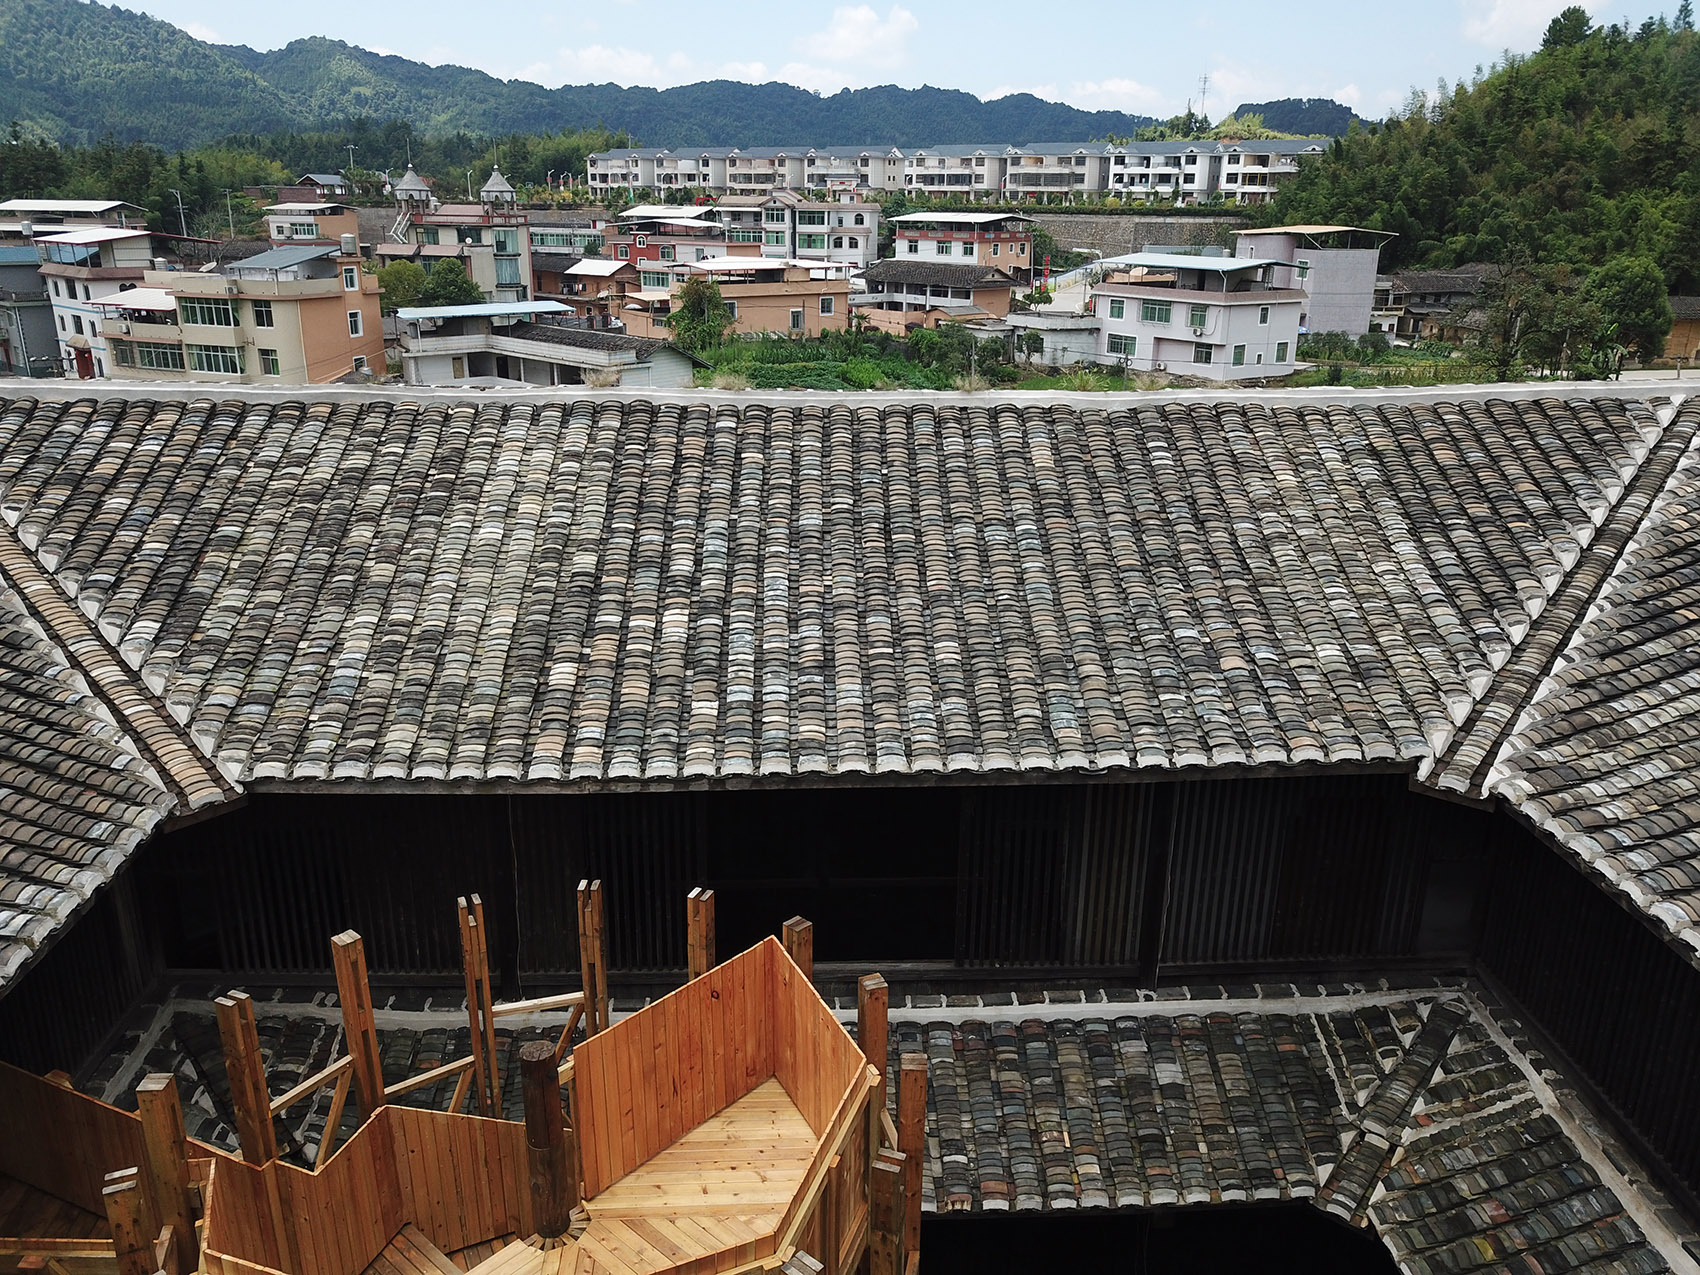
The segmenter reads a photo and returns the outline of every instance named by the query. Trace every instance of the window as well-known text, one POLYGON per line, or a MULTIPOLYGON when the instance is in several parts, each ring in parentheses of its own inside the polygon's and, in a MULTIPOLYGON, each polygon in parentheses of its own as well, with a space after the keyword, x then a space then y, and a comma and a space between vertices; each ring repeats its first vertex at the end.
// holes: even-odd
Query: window
POLYGON ((1108 336, 1107 350, 1110 354, 1131 357, 1137 355, 1137 337, 1113 333, 1108 336))
POLYGON ((822 226, 827 225, 825 211, 799 211, 797 215, 797 225, 822 226))
POLYGON ((822 316, 829 316, 834 314, 834 297, 830 295, 822 295, 820 298, 820 309, 819 311, 822 316))
POLYGON ((676 259, 676 253, 674 245, 664 245, 659 248, 659 259, 665 261, 672 261, 676 259))
POLYGON ((626 245, 618 245, 616 249, 617 259, 626 260, 630 258, 630 248, 626 245))
POLYGON ((82 318, 76 315, 72 316, 73 329, 76 334, 80 335, 84 335, 84 326, 82 318))
POLYGON ((287 223, 283 228, 286 232, 286 237, 306 239, 314 239, 318 237, 318 228, 315 222, 307 222, 303 223, 287 223))
POLYGON ((669 288, 671 281, 671 275, 665 271, 640 271, 640 287, 646 290, 665 290, 669 288))
POLYGON ((747 243, 761 243, 763 239, 763 232, 757 229, 736 228, 729 230, 727 238, 730 242, 747 243))
POLYGON ((110 348, 117 364, 121 366, 134 366, 134 356, 129 343, 121 341, 114 341, 110 343, 110 348))
POLYGON ((911 239, 906 241, 908 254, 918 254, 919 248, 919 241, 911 239))
POLYGON ((64 315, 58 315, 58 325, 62 333, 66 330, 66 323, 64 315))
POLYGON ((725 305, 729 318, 735 322, 738 316, 738 302, 735 300, 726 300, 725 305))
POLYGON ((518 287, 523 284, 520 259, 512 257, 496 257, 494 260, 497 286, 518 287))
POLYGON ((482 229, 474 226, 457 227, 457 239, 462 244, 478 245, 482 243, 482 229))
POLYGON ((1270 309, 1267 305, 1259 308, 1259 317, 1258 319, 1259 325, 1268 325, 1270 317, 1270 309))
POLYGON ((1140 319, 1144 322, 1166 324, 1171 321, 1171 302, 1141 301, 1140 319))
POLYGON ((1027 244, 1023 242, 1018 245, 1018 255, 1027 256, 1027 244))
POLYGON ((1125 317, 1125 301, 1122 299, 1111 299, 1109 302, 1109 317, 1113 319, 1121 319, 1125 317))
POLYGON ((764 244, 770 246, 784 246, 786 242, 786 235, 784 231, 766 231, 764 235, 764 244))
POLYGON ((367 371, 368 365, 366 356, 354 356, 352 360, 352 366, 354 371, 360 373, 367 371))
POLYGON ((88 285, 84 284, 82 287, 82 298, 84 301, 88 301, 92 299, 88 285))
POLYGON ((789 322, 790 331, 802 331, 804 328, 804 311, 799 308, 790 309, 789 322))
POLYGON ((634 243, 636 247, 642 248, 647 246, 647 235, 642 234, 634 235, 634 243))
POLYGON ((104 365, 100 357, 94 359, 97 376, 104 378, 105 374, 104 365))
POLYGON ((252 304, 253 320, 254 326, 260 328, 270 328, 275 326, 272 302, 268 300, 254 300, 252 304))
POLYGON ((1232 357, 1232 366, 1242 366, 1245 364, 1246 352, 1246 346, 1242 344, 1233 346, 1232 357))
POLYGON ((423 244, 436 245, 440 242, 438 226, 421 226, 419 230, 419 241, 423 244))
POLYGON ((281 372, 278 350, 261 348, 258 352, 262 374, 269 376, 279 376, 281 372))
POLYGON ((866 225, 864 214, 860 213, 854 214, 853 223, 854 225, 860 227, 866 225))
POLYGON ((845 240, 843 236, 833 236, 832 245, 835 250, 844 248, 845 244, 845 240))
POLYGON ((1296 279, 1303 282, 1308 276, 1310 266, 1310 262, 1306 259, 1297 259, 1296 264, 1296 279))
POLYGON ((517 255, 519 251, 519 237, 517 229, 511 228, 497 228, 492 231, 494 250, 497 254, 510 255, 517 255))
POLYGON ((786 210, 782 208, 771 207, 764 209, 763 218, 765 222, 783 224, 787 221, 786 210))
POLYGON ((824 250, 827 245, 827 237, 823 234, 799 234, 798 239, 798 249, 813 249, 824 250))
POLYGON ((343 286, 346 291, 357 291, 360 286, 358 268, 353 266, 344 266, 341 271, 342 275, 343 286))
POLYGON ((55 296, 60 296, 60 285, 58 280, 55 278, 52 282, 53 294, 55 296))
POLYGON ((1284 363, 1288 361, 1288 342, 1277 342, 1275 356, 1275 362, 1279 364, 1284 363))
POLYGON ((993 258, 1000 256, 1000 249, 1001 245, 995 242, 991 244, 990 254, 993 258))
MULTIPOLYGON (((185 369, 184 352, 182 347, 174 344, 147 342, 137 342, 132 345, 136 365, 145 369, 181 371, 185 369)), ((121 354, 119 362, 125 362, 121 354)))
POLYGON ((954 244, 949 241, 941 241, 936 244, 936 255, 941 256, 952 255, 954 251, 954 244))
POLYGON ((1195 304, 1189 307, 1189 327, 1202 328, 1208 325, 1208 306, 1195 304))
POLYGON ((363 335, 363 318, 361 310, 347 312, 348 329, 350 337, 359 337, 363 335))
POLYGON ((849 247, 852 249, 858 249, 860 245, 859 242, 859 238, 855 237, 851 237, 849 240, 849 247))
POLYGON ((236 327, 237 323, 233 303, 223 298, 180 297, 178 301, 179 319, 183 325, 236 327))
POLYGON ((244 369, 241 347, 190 345, 187 348, 189 367, 194 371, 224 374, 241 374, 244 369))
POLYGON ((1194 346, 1192 363, 1207 365, 1212 363, 1213 347, 1207 344, 1199 343, 1194 346))

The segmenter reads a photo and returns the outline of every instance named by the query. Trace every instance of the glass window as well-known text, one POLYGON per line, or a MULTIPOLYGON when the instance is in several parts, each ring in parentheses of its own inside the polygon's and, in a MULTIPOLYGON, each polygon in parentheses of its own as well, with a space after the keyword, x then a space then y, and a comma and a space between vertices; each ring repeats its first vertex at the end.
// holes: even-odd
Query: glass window
POLYGON ((520 259, 513 257, 494 257, 496 280, 498 286, 518 287, 523 283, 520 259))
POLYGON ((512 255, 519 253, 519 238, 517 229, 511 228, 495 228, 492 233, 495 252, 499 254, 512 255))
POLYGON ((790 330, 795 331, 802 331, 804 328, 804 312, 801 308, 790 309, 790 330))
POLYGON ((1121 319, 1125 317, 1125 300, 1121 299, 1111 299, 1109 302, 1109 317, 1113 319, 1121 319))
POLYGON ((1288 361, 1288 342, 1278 342, 1276 346, 1275 359, 1275 363, 1284 363, 1288 361))
POLYGON ((58 280, 54 279, 52 282, 53 294, 55 296, 60 296, 60 285, 58 280))
POLYGON ((1108 337, 1108 352, 1115 355, 1134 356, 1137 352, 1137 336, 1133 336, 1111 333, 1108 337))
POLYGON ((1246 351, 1246 346, 1242 344, 1233 346, 1232 357, 1232 364, 1235 366, 1243 366, 1245 363, 1246 351))
POLYGON ((798 236, 798 243, 799 249, 810 249, 825 250, 827 238, 824 234, 803 234, 798 236))
POLYGON ((727 300, 725 303, 728 315, 735 322, 738 314, 738 304, 736 300, 727 300))
POLYGON ((675 245, 664 245, 659 248, 659 259, 665 261, 672 261, 676 259, 675 245))
POLYGON ((766 231, 764 237, 764 244, 771 246, 784 246, 786 242, 786 235, 784 231, 766 231))
POLYGON ((1172 305, 1168 302, 1159 302, 1146 300, 1141 302, 1141 310, 1140 317, 1143 322, 1166 324, 1171 321, 1172 305))
POLYGON ((419 243, 434 245, 440 243, 438 226, 420 226, 419 231, 419 243))
POLYGON ((361 311, 348 311, 347 316, 349 335, 353 337, 360 337, 363 333, 363 317, 361 311))
POLYGON ((954 244, 949 241, 939 241, 936 246, 936 254, 940 256, 952 255, 954 251, 954 244))
POLYGON ((1305 280, 1308 276, 1310 266, 1310 262, 1305 259, 1297 259, 1296 278, 1300 281, 1305 280))
POLYGON ((617 258, 625 260, 630 258, 630 248, 626 245, 618 245, 616 249, 617 258))
POLYGON ((671 284, 671 275, 665 271, 640 271, 640 287, 647 290, 657 289, 666 290, 671 284))
POLYGON ((763 214, 764 222, 784 224, 787 220, 785 208, 770 207, 765 209, 763 214))
POLYGON ((854 214, 853 223, 854 225, 859 227, 865 225, 865 219, 864 214, 860 213, 854 214))
POLYGON ((342 278, 344 289, 350 291, 358 290, 360 286, 358 268, 353 266, 343 266, 342 271, 342 278))
POLYGON ((820 315, 827 316, 834 314, 834 297, 830 295, 824 295, 820 297, 820 315))
POLYGON ((129 342, 115 341, 110 343, 111 350, 117 364, 121 366, 134 366, 134 356, 129 342))
POLYGON ((1189 307, 1189 326, 1202 328, 1208 325, 1208 306, 1195 304, 1189 307))
POLYGON ((181 371, 185 369, 184 351, 180 345, 149 342, 138 342, 133 345, 137 366, 159 370, 170 370, 181 371))
POLYGON ((852 249, 858 249, 860 245, 858 237, 851 237, 849 240, 849 247, 852 249))
POLYGON ((262 373, 268 376, 280 376, 280 363, 277 350, 261 348, 258 352, 262 373))
POLYGON ((318 228, 315 222, 307 222, 303 223, 288 223, 284 228, 289 238, 314 239, 318 237, 318 228))
POLYGON ((90 290, 87 284, 83 284, 82 287, 82 300, 87 301, 92 300, 90 290))
POLYGON ((76 314, 72 316, 73 329, 75 334, 82 335, 84 332, 84 326, 82 318, 76 314))
POLYGON ((478 245, 482 243, 482 228, 474 226, 457 227, 457 240, 462 244, 478 245))
POLYGON ((244 369, 241 347, 189 345, 187 349, 190 368, 196 371, 223 374, 240 374, 244 369))
POLYGON ((1270 309, 1267 305, 1259 308, 1259 325, 1268 325, 1270 317, 1270 309))
POLYGON ((832 243, 833 249, 842 249, 845 245, 845 240, 843 236, 834 236, 832 243))
POLYGON ((991 244, 991 256, 995 258, 1000 255, 1000 249, 1001 245, 995 242, 991 244))
POLYGON ((266 300, 256 300, 252 303, 253 322, 255 327, 271 328, 275 326, 272 301, 266 300))
POLYGON ((824 211, 806 211, 798 211, 797 218, 797 225, 824 226, 826 222, 826 215, 824 211))
POLYGON ((182 324, 191 325, 235 327, 237 323, 233 303, 226 298, 179 297, 178 302, 179 319, 182 324))
POLYGON ((907 241, 907 249, 910 254, 918 254, 919 246, 919 241, 911 239, 907 241))
POLYGON ((1198 343, 1194 347, 1192 363, 1197 364, 1211 364, 1213 355, 1213 347, 1207 344, 1198 343))

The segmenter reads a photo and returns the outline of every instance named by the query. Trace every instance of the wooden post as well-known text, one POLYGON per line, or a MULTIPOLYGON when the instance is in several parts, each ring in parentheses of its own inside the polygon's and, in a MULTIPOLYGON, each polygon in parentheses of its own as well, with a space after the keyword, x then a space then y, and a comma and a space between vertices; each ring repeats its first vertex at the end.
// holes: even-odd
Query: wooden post
POLYGON ((927 1059, 923 1053, 904 1052, 900 1059, 897 1130, 899 1151, 904 1157, 905 1224, 904 1229, 904 1248, 907 1253, 919 1251, 921 1220, 921 1175, 926 1139, 926 1099, 928 1075, 927 1059))
POLYGON ((713 891, 697 886, 687 896, 688 940, 688 978, 695 979, 707 973, 715 964, 715 916, 713 891))
POLYGON ((904 1220, 904 1165, 894 1162, 899 1157, 876 1159, 873 1165, 869 1209, 869 1275, 903 1275, 905 1264, 903 1246, 904 1220))
POLYGON ((363 1121, 370 1118, 385 1102, 380 1051, 375 1026, 362 938, 350 929, 332 938, 333 958, 348 1052, 353 1059, 354 1085, 363 1121))
POLYGON ((577 891, 579 947, 587 1036, 598 1034, 609 1026, 609 1016, 602 883, 598 880, 581 880, 577 891))
POLYGON ((500 1081, 489 974, 487 930, 480 895, 457 898, 473 1066, 473 1081, 476 1091, 479 1114, 492 1118, 501 1118, 500 1081))
POLYGON ((886 981, 878 973, 862 976, 859 982, 857 1043, 867 1060, 879 1073, 880 1081, 872 1100, 877 1112, 885 1109, 887 1057, 889 990, 886 981))
POLYGON ((807 980, 813 981, 814 965, 812 923, 800 916, 795 916, 783 924, 782 935, 783 946, 807 980))
POLYGON ((545 1240, 554 1240, 568 1234, 573 1209, 579 1205, 579 1188, 573 1168, 574 1159, 569 1132, 564 1123, 559 1078, 552 1045, 534 1041, 523 1046, 520 1052, 530 1187, 535 1232, 545 1240))
POLYGON ((278 1156, 263 1063, 258 1041, 251 998, 243 991, 233 991, 215 1001, 217 1017, 240 1150, 244 1161, 261 1166, 278 1156))
POLYGON ((153 1275, 152 1228, 149 1224, 145 1197, 136 1167, 106 1174, 103 1189, 103 1203, 113 1239, 118 1275, 153 1275))
POLYGON ((171 1261, 164 1267, 165 1275, 188 1275, 199 1265, 184 1124, 175 1075, 158 1073, 146 1076, 137 1087, 138 1113, 142 1128, 146 1174, 161 1224, 173 1232, 173 1241, 167 1251, 171 1261))

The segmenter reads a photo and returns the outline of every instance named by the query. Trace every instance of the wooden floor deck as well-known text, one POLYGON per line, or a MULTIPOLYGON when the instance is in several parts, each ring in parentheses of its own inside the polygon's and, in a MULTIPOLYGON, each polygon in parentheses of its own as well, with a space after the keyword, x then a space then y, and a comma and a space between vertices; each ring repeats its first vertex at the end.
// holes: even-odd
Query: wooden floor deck
POLYGON ((116 1268, 111 1243, 111 1232, 106 1219, 0 1173, 0 1274, 15 1271, 21 1258, 30 1253, 48 1256, 71 1272, 116 1268))
POLYGON ((592 1221, 578 1241, 544 1251, 522 1243, 510 1244, 470 1269, 472 1275, 656 1275, 685 1266, 696 1272, 726 1271, 754 1259, 756 1243, 777 1230, 788 1204, 801 1187, 818 1140, 778 1080, 770 1080, 678 1140, 586 1204, 592 1221))
POLYGON ((397 1235, 365 1270, 362 1275, 460 1275, 465 1268, 456 1264, 443 1254, 410 1222, 397 1235))

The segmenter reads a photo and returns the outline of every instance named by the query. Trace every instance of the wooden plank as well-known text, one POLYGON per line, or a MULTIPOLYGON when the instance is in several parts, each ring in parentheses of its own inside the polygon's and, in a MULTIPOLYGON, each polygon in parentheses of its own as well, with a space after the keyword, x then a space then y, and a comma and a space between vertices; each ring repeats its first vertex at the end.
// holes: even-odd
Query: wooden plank
POLYGON ((900 1058, 897 1133, 897 1150, 904 1155, 904 1189, 905 1207, 904 1252, 918 1252, 920 1243, 921 1215, 921 1176, 926 1136, 925 1127, 928 1072, 926 1055, 914 1052, 904 1052, 900 1058))
POLYGON ((878 1160, 873 1164, 870 1210, 869 1275, 903 1275, 904 1184, 904 1167, 886 1160, 878 1160))
POLYGON ((407 1078, 394 1084, 385 1086, 384 1091, 386 1099, 391 1099, 436 1083, 451 1076, 457 1076, 476 1069, 476 1055, 470 1055, 407 1078))
POLYGON ((332 938, 332 951, 346 1042, 354 1067, 354 1086, 363 1119, 369 1119, 385 1102, 380 1052, 374 1019, 362 938, 350 929, 332 938))
POLYGON ((782 937, 784 950, 806 979, 812 982, 814 965, 813 927, 811 922, 800 916, 794 916, 785 922, 782 928, 782 937))
POLYGON ((688 945, 688 979, 699 978, 715 965, 715 911, 713 890, 696 886, 687 897, 688 945))
POLYGON ((315 1168, 322 1166, 329 1158, 339 1136, 342 1116, 353 1073, 351 1066, 339 1073, 321 1135, 321 1140, 314 1159, 315 1168))
POLYGON ((137 1169, 131 1168, 107 1175, 107 1183, 103 1190, 103 1201, 108 1222, 112 1232, 118 1275, 153 1275, 151 1239, 155 1233, 148 1220, 149 1209, 137 1169))
POLYGON ((610 1025, 609 1018, 602 882, 597 880, 581 880, 577 893, 579 912, 579 945, 582 988, 586 997, 587 1034, 593 1036, 605 1030, 610 1025))
POLYGON ((215 1005, 240 1150, 244 1161, 261 1166, 277 1158, 277 1147, 251 998, 243 991, 234 991, 216 999, 215 1005))
POLYGON ((883 1110, 885 1104, 888 1032, 889 988, 884 978, 876 973, 861 977, 858 986, 858 1021, 857 1044, 867 1061, 879 1073, 879 1085, 874 1097, 875 1106, 883 1110))
POLYGON ((352 1056, 345 1055, 270 1101, 270 1111, 273 1116, 278 1116, 304 1098, 338 1077, 353 1066, 352 1056))
POLYGON ((559 1009, 583 1008, 585 1000, 584 992, 580 991, 563 993, 517 1001, 493 1004, 491 1013, 496 1018, 520 1014, 548 1012, 559 1009))
POLYGON ((160 1224, 171 1229, 172 1237, 165 1259, 156 1265, 168 1275, 187 1275, 199 1265, 185 1130, 178 1091, 174 1074, 148 1074, 137 1086, 138 1114, 143 1138, 144 1168, 160 1224))

